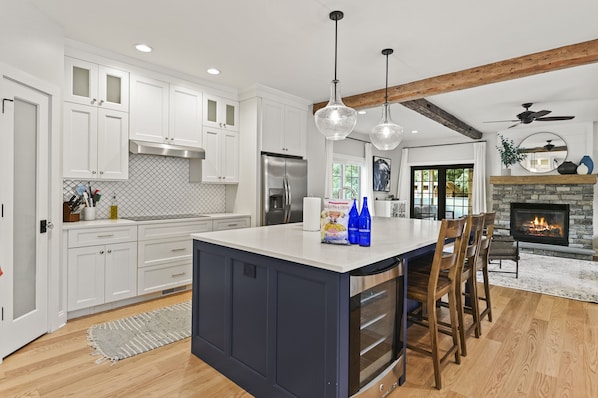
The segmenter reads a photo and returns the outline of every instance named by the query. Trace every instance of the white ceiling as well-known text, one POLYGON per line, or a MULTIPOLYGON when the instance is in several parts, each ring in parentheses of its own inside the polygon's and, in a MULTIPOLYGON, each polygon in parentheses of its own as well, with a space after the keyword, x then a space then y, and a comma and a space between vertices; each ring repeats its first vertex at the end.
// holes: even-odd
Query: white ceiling
MULTIPOLYGON (((327 100, 334 63, 334 24, 327 15, 334 10, 342 10, 346 15, 338 24, 338 73, 343 97, 382 88, 385 81, 385 59, 380 50, 389 47, 396 50, 389 60, 389 85, 396 85, 598 38, 598 1, 594 0, 509 0, 497 1, 461 0, 429 2, 386 0, 220 0, 216 1, 194 0, 29 0, 62 26, 67 38, 192 75, 204 80, 242 90, 258 83, 317 102, 327 100), (151 54, 138 53, 133 46, 141 41, 155 48, 151 54), (221 76, 213 77, 204 72, 212 66, 222 70, 221 76)), ((521 103, 534 102, 533 110, 552 109, 550 116, 575 115, 575 119, 566 123, 598 120, 598 63, 426 98, 482 132, 495 132, 514 123, 482 123, 489 120, 509 120, 523 110, 521 103)), ((419 134, 406 134, 405 143, 449 140, 463 136, 395 103, 392 107, 393 120, 403 126, 407 132, 418 130, 419 134)), ((373 109, 358 122, 356 132, 367 133, 378 121, 380 109, 373 109)), ((555 126, 558 122, 542 122, 547 126, 555 126)))

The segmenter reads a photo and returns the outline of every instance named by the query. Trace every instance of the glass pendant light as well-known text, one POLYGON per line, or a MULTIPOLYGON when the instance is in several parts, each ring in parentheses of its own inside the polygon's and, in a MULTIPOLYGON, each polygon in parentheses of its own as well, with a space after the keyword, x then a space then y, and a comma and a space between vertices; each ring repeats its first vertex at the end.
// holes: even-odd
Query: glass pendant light
POLYGON ((386 56, 386 83, 385 102, 382 108, 382 119, 380 123, 373 128, 369 136, 372 143, 378 150, 391 150, 396 148, 402 140, 404 134, 403 127, 400 126, 392 122, 390 114, 390 105, 388 102, 388 56, 393 53, 393 49, 382 49, 382 54, 386 56))
POLYGON ((319 109, 315 114, 315 123, 319 131, 325 136, 327 140, 341 140, 347 137, 351 133, 355 126, 357 121, 357 112, 353 109, 344 105, 341 98, 339 83, 337 79, 337 24, 344 16, 343 12, 339 11, 334 11, 329 14, 330 19, 335 21, 335 56, 334 79, 331 84, 330 100, 326 107, 319 109))

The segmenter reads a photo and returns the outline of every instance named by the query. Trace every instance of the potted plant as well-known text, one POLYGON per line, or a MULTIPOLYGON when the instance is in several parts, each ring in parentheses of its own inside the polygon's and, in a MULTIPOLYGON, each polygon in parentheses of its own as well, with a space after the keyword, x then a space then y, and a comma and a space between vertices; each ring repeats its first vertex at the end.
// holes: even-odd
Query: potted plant
POLYGON ((522 150, 514 144, 513 140, 506 138, 498 133, 498 138, 500 138, 500 144, 496 147, 500 155, 502 164, 506 167, 501 172, 502 175, 510 175, 511 170, 509 168, 510 166, 523 160, 526 158, 527 154, 522 152, 522 150))

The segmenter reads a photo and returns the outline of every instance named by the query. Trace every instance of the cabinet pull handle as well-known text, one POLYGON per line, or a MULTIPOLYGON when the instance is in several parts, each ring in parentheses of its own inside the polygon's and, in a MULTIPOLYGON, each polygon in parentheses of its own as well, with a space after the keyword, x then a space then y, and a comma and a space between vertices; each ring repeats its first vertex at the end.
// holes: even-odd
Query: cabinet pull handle
POLYGON ((234 227, 238 225, 239 224, 236 223, 232 224, 228 224, 228 227, 234 227))
POLYGON ((105 234, 103 235, 97 235, 98 238, 105 238, 112 237, 115 235, 113 234, 105 234))
POLYGON ((172 274, 171 277, 174 277, 172 278, 177 277, 183 276, 187 273, 186 272, 182 272, 180 273, 172 274))
POLYGON ((184 251, 187 249, 185 248, 175 248, 170 250, 173 252, 184 251))

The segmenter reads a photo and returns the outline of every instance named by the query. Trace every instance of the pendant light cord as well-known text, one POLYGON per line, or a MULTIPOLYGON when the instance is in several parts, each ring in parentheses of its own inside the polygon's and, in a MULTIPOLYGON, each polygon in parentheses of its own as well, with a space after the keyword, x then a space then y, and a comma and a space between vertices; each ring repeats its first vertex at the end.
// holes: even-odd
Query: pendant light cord
POLYGON ((385 104, 388 104, 388 70, 389 54, 386 54, 386 80, 385 99, 385 104))
POLYGON ((338 24, 338 20, 335 20, 335 49, 334 68, 334 79, 336 85, 337 79, 337 38, 338 24))

